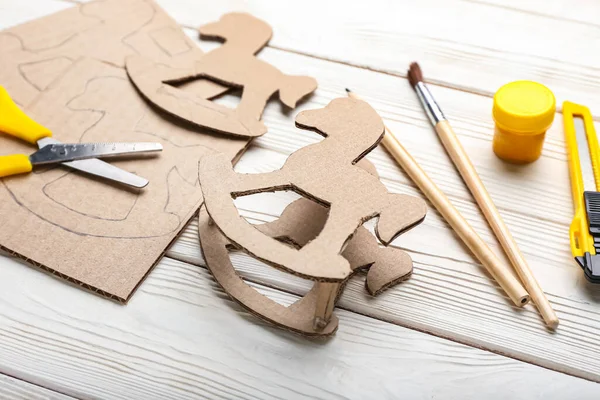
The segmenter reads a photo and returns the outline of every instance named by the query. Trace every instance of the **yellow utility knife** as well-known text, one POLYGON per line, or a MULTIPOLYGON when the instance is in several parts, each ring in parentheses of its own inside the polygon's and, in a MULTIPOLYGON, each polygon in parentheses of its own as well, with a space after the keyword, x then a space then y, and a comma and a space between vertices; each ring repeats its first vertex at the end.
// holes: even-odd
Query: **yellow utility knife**
POLYGON ((38 146, 39 150, 30 155, 18 154, 0 156, 0 177, 30 172, 35 166, 47 164, 59 164, 97 176, 138 188, 146 186, 149 182, 143 178, 97 159, 140 153, 162 151, 162 145, 158 143, 86 143, 64 144, 52 138, 52 132, 29 117, 14 103, 6 90, 0 85, 0 132, 11 135, 38 146))
POLYGON ((598 189, 600 185, 600 150, 591 113, 587 107, 566 101, 563 104, 563 114, 564 128, 569 159, 570 176, 575 215, 570 226, 570 241, 572 253, 577 263, 583 268, 586 278, 593 283, 600 283, 600 193, 598 189), (584 126, 577 129, 576 121, 584 126))

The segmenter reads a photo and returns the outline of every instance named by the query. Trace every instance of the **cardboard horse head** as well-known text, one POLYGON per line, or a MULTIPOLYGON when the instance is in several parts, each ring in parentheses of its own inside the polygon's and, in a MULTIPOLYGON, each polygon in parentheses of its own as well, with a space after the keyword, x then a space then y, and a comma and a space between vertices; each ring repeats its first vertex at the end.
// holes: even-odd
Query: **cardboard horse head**
MULTIPOLYGON (((384 128, 381 119, 367 103, 349 98, 335 99, 323 109, 304 111, 297 116, 296 123, 299 128, 314 130, 326 138, 322 141, 301 149, 291 155, 280 170, 262 174, 238 174, 233 172, 230 160, 218 154, 205 155, 199 163, 199 177, 205 199, 206 213, 214 223, 211 229, 220 231, 227 242, 269 265, 304 278, 316 281, 314 292, 303 305, 304 318, 278 315, 267 317, 271 321, 306 334, 331 334, 335 329, 331 313, 341 287, 361 262, 347 259, 345 255, 360 260, 361 254, 352 243, 351 239, 359 227, 368 220, 377 217, 376 236, 386 246, 398 235, 422 221, 426 212, 425 202, 415 197, 389 193, 377 176, 356 165, 383 138, 384 128), (290 231, 292 217, 300 224, 298 212, 283 212, 278 229, 262 228, 262 233, 240 216, 233 202, 234 197, 277 190, 293 190, 328 210, 323 228, 312 240, 304 240, 302 248, 277 240, 281 230, 290 231), (352 247, 352 254, 345 254, 352 247)), ((236 299, 264 317, 266 307, 257 300, 246 303, 243 298, 236 299)), ((208 256, 215 254, 209 243, 205 243, 201 233, 202 246, 210 269, 214 270, 208 256)), ((227 292, 236 291, 241 283, 220 282, 227 292)), ((371 245, 365 251, 372 255, 377 252, 371 245)), ((385 278, 398 279, 397 274, 390 273, 385 278)), ((364 266, 374 263, 363 258, 364 266)), ((217 261, 222 264, 223 257, 217 256, 217 261)), ((300 308, 291 306, 288 310, 300 308)), ((388 283, 382 282, 380 288, 388 283)))
POLYGON ((283 73, 273 66, 257 58, 255 54, 267 44, 272 34, 271 28, 264 22, 248 14, 240 13, 225 14, 219 21, 204 26, 199 29, 201 36, 223 39, 224 45, 200 57, 188 60, 187 64, 164 66, 140 56, 132 56, 127 59, 126 67, 131 80, 146 99, 165 111, 190 122, 226 134, 247 137, 260 136, 267 131, 266 127, 260 120, 268 99, 277 92, 282 102, 289 107, 294 108, 299 100, 316 89, 317 83, 313 78, 302 76, 290 76, 283 73), (179 89, 173 85, 184 83, 195 79, 208 79, 229 87, 243 89, 241 100, 237 108, 233 109, 214 103, 207 99, 179 89))

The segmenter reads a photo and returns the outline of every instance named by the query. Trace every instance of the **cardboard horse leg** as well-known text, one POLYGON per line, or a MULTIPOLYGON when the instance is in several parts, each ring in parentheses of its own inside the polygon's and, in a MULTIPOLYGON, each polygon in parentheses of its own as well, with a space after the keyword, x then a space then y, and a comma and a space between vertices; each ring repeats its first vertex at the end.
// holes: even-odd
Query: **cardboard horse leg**
MULTIPOLYGON (((408 278, 412 272, 412 261, 410 257, 405 251, 391 247, 381 247, 374 236, 365 227, 359 227, 345 248, 342 254, 349 262, 353 273, 366 270, 367 276, 365 286, 370 295, 376 296, 388 288, 408 278)), ((319 234, 320 228, 328 217, 327 208, 305 198, 301 198, 292 203, 285 209, 280 218, 272 222, 255 226, 259 231, 277 239, 302 247, 319 234)))

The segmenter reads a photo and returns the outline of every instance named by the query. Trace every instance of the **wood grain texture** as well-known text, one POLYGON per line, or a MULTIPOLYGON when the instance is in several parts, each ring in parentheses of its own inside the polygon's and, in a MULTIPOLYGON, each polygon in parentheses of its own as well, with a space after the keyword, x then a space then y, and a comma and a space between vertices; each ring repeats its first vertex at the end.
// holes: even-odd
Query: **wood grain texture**
POLYGON ((47 389, 6 375, 0 374, 0 399, 23 400, 68 400, 74 398, 47 389))
MULTIPOLYGON (((188 399, 192 398, 281 399, 311 398, 316 399, 364 399, 453 397, 468 399, 495 398, 499 390, 510 388, 511 399, 561 399, 576 391, 579 399, 597 399, 600 387, 596 384, 339 309, 340 328, 334 339, 327 341, 310 341, 263 324, 234 304, 218 287, 205 269, 164 258, 127 307, 107 301, 68 285, 12 259, 3 259, 0 275, 0 370, 79 398, 126 399, 188 399)), ((294 296, 257 285, 260 291, 283 303, 292 303, 294 296)))
POLYGON ((567 21, 573 23, 577 23, 593 27, 600 28, 600 24, 597 18, 597 4, 592 0, 578 0, 574 1, 566 0, 530 0, 526 2, 518 0, 463 0, 467 2, 476 3, 492 7, 503 8, 516 12, 524 14, 529 14, 560 21, 567 21))
POLYGON ((600 100, 596 94, 600 86, 598 67, 600 56, 592 50, 600 45, 600 26, 588 20, 598 15, 597 5, 589 1, 552 0, 549 7, 545 1, 521 2, 514 0, 509 7, 500 0, 472 1, 456 0, 446 1, 378 0, 349 4, 342 0, 329 1, 309 0, 302 2, 302 6, 293 7, 285 2, 230 0, 215 2, 208 0, 159 0, 160 4, 179 22, 187 26, 196 27, 228 11, 247 11, 271 23, 275 34, 270 46, 405 77, 409 63, 416 60, 421 64, 427 81, 459 89, 490 96, 502 85, 514 80, 527 79, 537 81, 550 87, 556 93, 559 108, 564 99, 588 105, 596 117, 600 116, 600 100), (586 23, 578 22, 587 11, 586 23), (569 18, 560 18, 563 14, 576 16, 569 18), (580 3, 584 10, 570 11, 579 7, 580 3))

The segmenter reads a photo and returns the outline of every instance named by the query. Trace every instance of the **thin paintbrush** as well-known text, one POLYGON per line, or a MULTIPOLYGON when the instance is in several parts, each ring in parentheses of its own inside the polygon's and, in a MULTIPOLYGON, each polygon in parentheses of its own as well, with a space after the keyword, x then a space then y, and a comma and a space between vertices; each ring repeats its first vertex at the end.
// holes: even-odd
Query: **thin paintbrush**
MULTIPOLYGON (((518 280, 512 273, 509 266, 499 260, 493 252, 479 236, 439 188, 435 184, 401 144, 386 126, 385 133, 381 143, 424 194, 483 265, 516 305, 520 307, 526 304, 529 300, 529 295, 518 280)), ((360 99, 358 95, 346 88, 349 97, 360 99)))
POLYGON ((437 103, 423 81, 422 72, 418 64, 414 62, 410 66, 408 73, 409 82, 414 89, 442 143, 486 218, 489 224, 509 258, 547 325, 552 329, 556 328, 559 322, 558 318, 514 240, 477 173, 468 156, 437 103))

